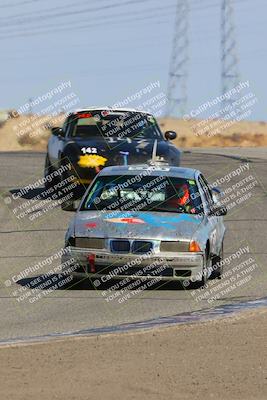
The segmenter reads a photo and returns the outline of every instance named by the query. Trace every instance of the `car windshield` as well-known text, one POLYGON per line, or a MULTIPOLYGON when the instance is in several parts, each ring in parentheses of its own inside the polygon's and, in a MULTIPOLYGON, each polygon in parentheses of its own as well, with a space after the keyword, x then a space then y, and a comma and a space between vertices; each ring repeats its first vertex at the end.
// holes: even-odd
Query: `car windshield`
POLYGON ((103 116, 101 113, 95 113, 88 112, 84 113, 77 113, 73 118, 70 124, 70 131, 69 135, 72 137, 87 138, 102 138, 108 140, 122 140, 133 139, 137 140, 148 139, 154 139, 163 140, 163 136, 157 123, 153 116, 137 112, 110 112, 103 116))
POLYGON ((108 211, 146 211, 184 213, 197 214, 202 211, 202 203, 195 180, 162 176, 147 176, 148 171, 144 171, 143 175, 107 176, 101 176, 97 178, 85 197, 81 206, 81 211, 95 210, 108 211))

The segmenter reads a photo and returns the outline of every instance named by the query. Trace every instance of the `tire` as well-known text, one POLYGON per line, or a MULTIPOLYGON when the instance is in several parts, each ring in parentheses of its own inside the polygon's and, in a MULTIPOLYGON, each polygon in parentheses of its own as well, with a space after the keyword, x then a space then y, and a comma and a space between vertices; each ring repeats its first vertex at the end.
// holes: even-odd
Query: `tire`
MULTIPOLYGON (((74 204, 75 200, 80 200, 86 191, 83 189, 83 185, 78 184, 79 180, 79 176, 74 169, 73 171, 72 169, 71 174, 67 171, 64 171, 60 177, 61 181, 65 181, 67 179, 71 176, 74 176, 75 180, 76 181, 77 181, 77 186, 70 191, 66 192, 69 194, 72 193, 72 196, 70 201, 69 199, 66 203, 68 203, 71 201, 72 201, 74 204)), ((60 167, 65 166, 67 165, 63 155, 61 155, 61 160, 60 167)), ((70 211, 70 209, 68 209, 68 205, 66 204, 66 208, 63 209, 70 211)))
MULTIPOLYGON (((49 160, 48 153, 46 156, 44 172, 44 176, 45 178, 49 175, 53 173, 55 170, 52 166, 49 160)), ((44 184, 46 190, 50 189, 50 188, 54 187, 55 184, 59 182, 58 178, 56 177, 55 177, 50 181, 46 180, 44 184)))
MULTIPOLYGON (((63 200, 61 204, 61 209, 65 211, 75 211, 74 204, 75 198, 76 200, 76 195, 75 191, 68 191, 64 194, 66 195, 67 194, 68 196, 71 195, 71 199, 65 200, 65 201, 63 200)), ((64 182, 69 176, 67 172, 65 170, 60 177, 61 182, 64 182)), ((60 166, 64 166, 66 165, 64 160, 62 157, 61 161, 60 166)), ((64 196, 63 194, 63 198, 64 200, 64 196)), ((64 187, 66 188, 65 184, 64 187)))
POLYGON ((211 259, 209 255, 207 250, 206 249, 205 264, 203 267, 202 274, 202 279, 194 284, 197 286, 195 287, 199 288, 203 288, 203 290, 206 286, 209 278, 208 277, 208 273, 209 269, 211 266, 211 259))
POLYGON ((212 260, 212 265, 213 271, 211 277, 211 279, 221 279, 223 274, 223 265, 218 266, 218 265, 222 260, 223 262, 224 254, 224 249, 223 251, 224 245, 222 241, 222 245, 221 247, 219 256, 215 256, 212 260))
MULTIPOLYGON (((52 171, 52 168, 48 157, 48 153, 46 156, 45 163, 44 171, 44 175, 45 179, 48 175, 50 175, 52 171)), ((52 182, 46 181, 45 181, 44 185, 46 190, 50 189, 52 186, 52 182)))

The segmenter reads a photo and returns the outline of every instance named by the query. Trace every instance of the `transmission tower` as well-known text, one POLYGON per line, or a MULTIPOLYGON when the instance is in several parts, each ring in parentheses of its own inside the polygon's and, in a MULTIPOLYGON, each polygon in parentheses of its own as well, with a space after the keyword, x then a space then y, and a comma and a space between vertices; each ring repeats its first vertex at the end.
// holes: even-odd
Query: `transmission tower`
MULTIPOLYGON (((222 68, 222 95, 237 85, 239 81, 239 73, 238 66, 237 49, 235 35, 234 15, 234 11, 233 7, 232 0, 222 0, 221 13, 221 50, 222 54, 221 58, 222 68)), ((223 103, 224 108, 228 104, 233 102, 234 98, 229 99, 225 99, 223 103)))
POLYGON ((185 114, 187 105, 187 89, 188 67, 188 49, 189 45, 188 36, 188 32, 189 22, 188 24, 189 9, 188 0, 177 0, 177 4, 175 22, 175 33, 173 42, 171 59, 170 64, 169 77, 167 93, 167 104, 166 113, 168 116, 172 115, 181 116, 185 114))

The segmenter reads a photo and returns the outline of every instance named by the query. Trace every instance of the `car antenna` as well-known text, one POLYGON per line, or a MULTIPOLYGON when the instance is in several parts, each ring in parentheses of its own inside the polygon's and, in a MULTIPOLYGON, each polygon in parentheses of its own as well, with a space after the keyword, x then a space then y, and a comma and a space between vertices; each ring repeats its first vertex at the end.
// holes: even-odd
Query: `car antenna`
POLYGON ((121 151, 120 152, 121 156, 122 154, 123 160, 123 165, 126 166, 128 165, 128 160, 129 152, 121 151))
POLYGON ((152 165, 157 166, 155 165, 169 164, 164 160, 162 160, 160 156, 157 155, 158 146, 158 142, 157 138, 154 142, 152 152, 152 156, 150 160, 149 159, 148 164, 152 166, 152 165))
POLYGON ((153 146, 152 154, 151 163, 155 163, 157 160, 157 139, 155 139, 153 146))
POLYGON ((153 145, 152 153, 152 157, 148 162, 151 166, 162 165, 162 164, 167 165, 168 165, 168 162, 167 162, 161 158, 163 157, 157 156, 157 149, 158 141, 156 138, 153 145))

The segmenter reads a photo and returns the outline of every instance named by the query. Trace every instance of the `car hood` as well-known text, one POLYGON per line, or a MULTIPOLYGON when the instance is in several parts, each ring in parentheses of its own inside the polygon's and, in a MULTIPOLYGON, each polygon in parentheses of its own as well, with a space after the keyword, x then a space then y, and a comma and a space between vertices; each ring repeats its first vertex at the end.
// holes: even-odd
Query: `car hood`
POLYGON ((156 239, 173 240, 190 240, 197 229, 204 219, 196 215, 186 214, 181 213, 179 214, 164 212, 124 212, 116 211, 112 212, 94 211, 81 211, 76 214, 74 226, 74 235, 80 237, 124 238, 156 239))
MULTIPOLYGON (((66 142, 64 150, 64 154, 69 157, 73 161, 78 161, 83 154, 81 150, 84 147, 91 147, 97 149, 97 154, 107 159, 106 165, 123 164, 123 157, 120 152, 129 152, 128 160, 128 164, 145 161, 151 158, 154 142, 154 140, 130 140, 132 139, 124 140, 118 140, 114 138, 111 141, 98 139, 94 139, 90 140, 86 139, 76 139, 75 141, 71 140, 66 142)), ((168 158, 170 146, 173 146, 168 141, 160 140, 157 145, 157 155, 168 158)))

